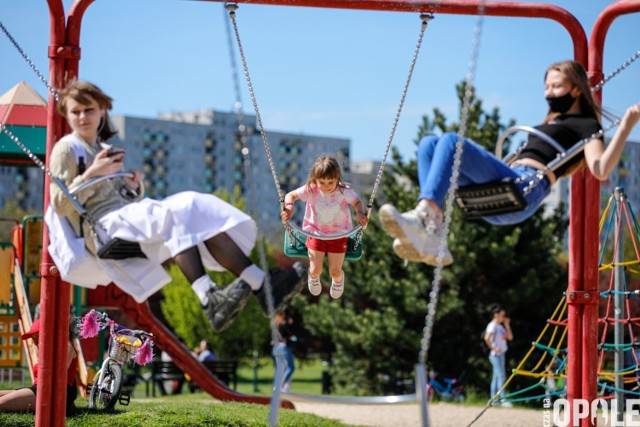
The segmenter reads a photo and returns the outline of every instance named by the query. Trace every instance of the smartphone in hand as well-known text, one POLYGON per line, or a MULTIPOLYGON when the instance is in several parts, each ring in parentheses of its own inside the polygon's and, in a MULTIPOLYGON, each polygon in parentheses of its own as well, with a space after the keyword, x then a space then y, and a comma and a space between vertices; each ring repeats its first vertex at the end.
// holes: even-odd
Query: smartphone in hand
POLYGON ((126 151, 123 147, 119 147, 117 146, 111 145, 109 149, 108 150, 108 157, 110 157, 121 153, 125 153, 126 151))

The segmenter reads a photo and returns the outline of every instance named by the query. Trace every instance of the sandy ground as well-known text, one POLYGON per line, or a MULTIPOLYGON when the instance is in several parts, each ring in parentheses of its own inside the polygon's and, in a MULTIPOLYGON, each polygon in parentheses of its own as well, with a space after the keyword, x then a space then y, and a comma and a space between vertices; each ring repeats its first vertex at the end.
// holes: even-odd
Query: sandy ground
MULTIPOLYGON (((428 405, 429 417, 429 427, 466 427, 473 422, 472 427, 554 427, 550 413, 545 414, 544 410, 492 407, 483 413, 477 421, 473 421, 482 411, 484 407, 458 405, 447 403, 436 403, 428 405)), ((291 399, 294 403, 297 410, 301 412, 311 413, 328 418, 335 419, 350 425, 361 426, 390 427, 422 427, 422 421, 419 403, 413 403, 378 405, 356 405, 325 403, 313 403, 291 399)), ((640 411, 627 415, 624 423, 617 423, 600 412, 596 425, 600 427, 617 427, 623 425, 627 427, 640 427, 640 411)), ((562 418, 560 423, 568 423, 568 419, 562 418)))
MULTIPOLYGON (((335 419, 348 424, 363 426, 388 427, 405 427, 422 426, 422 420, 420 414, 420 407, 418 403, 413 403, 382 405, 355 405, 324 403, 314 403, 292 400, 298 411, 316 414, 328 418, 335 419)), ((537 410, 491 407, 473 424, 473 427, 539 427, 552 424, 545 424, 543 410, 537 410)), ((457 405, 444 403, 437 403, 428 405, 430 427, 463 427, 469 425, 483 409, 482 407, 457 405)))

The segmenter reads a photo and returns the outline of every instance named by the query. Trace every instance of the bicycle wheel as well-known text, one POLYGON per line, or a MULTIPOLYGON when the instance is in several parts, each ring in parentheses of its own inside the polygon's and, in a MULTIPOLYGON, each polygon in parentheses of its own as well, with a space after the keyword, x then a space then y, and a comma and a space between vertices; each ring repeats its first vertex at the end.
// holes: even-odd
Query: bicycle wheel
POLYGON ((100 376, 102 370, 98 371, 95 375, 89 398, 89 408, 99 410, 108 410, 113 408, 118 400, 120 395, 122 384, 122 372, 120 366, 115 363, 109 363, 105 367, 106 371, 100 384, 98 384, 100 376))

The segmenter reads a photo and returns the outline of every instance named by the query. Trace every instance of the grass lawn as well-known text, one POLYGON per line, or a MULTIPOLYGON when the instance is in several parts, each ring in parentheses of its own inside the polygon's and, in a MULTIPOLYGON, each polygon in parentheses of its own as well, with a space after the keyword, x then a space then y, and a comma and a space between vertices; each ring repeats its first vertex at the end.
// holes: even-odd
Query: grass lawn
MULTIPOLYGON (((273 361, 265 358, 260 360, 257 372, 256 379, 254 379, 254 368, 249 366, 243 366, 238 369, 238 391, 247 394, 270 395, 272 390, 275 365, 273 361)), ((296 359, 296 368, 293 374, 290 392, 295 393, 318 395, 322 394, 322 383, 321 385, 322 372, 325 368, 319 360, 306 361, 303 363, 296 359)))
MULTIPOLYGON (((78 414, 66 418, 66 427, 146 427, 205 426, 268 426, 269 406, 237 403, 217 403, 213 399, 195 394, 186 394, 141 401, 132 400, 128 407, 116 405, 115 411, 108 413, 96 413, 87 409, 87 399, 78 399, 76 402, 79 408, 78 414)), ((313 415, 281 409, 279 413, 279 426, 296 426, 343 427, 348 425, 313 415)), ((31 414, 0 414, 0 426, 23 427, 30 427, 34 425, 35 416, 31 414)))
MULTIPOLYGON (((201 392, 189 393, 185 384, 182 394, 164 397, 146 398, 145 384, 137 384, 129 406, 116 405, 114 412, 103 414, 87 410, 87 399, 77 398, 76 403, 79 408, 78 414, 67 418, 66 425, 72 427, 86 427, 101 426, 115 427, 200 426, 268 426, 270 406, 235 403, 221 403, 201 392)), ((240 367, 238 373, 238 391, 245 394, 270 395, 273 383, 274 367, 273 360, 261 358, 254 380, 254 368, 250 366, 240 367)), ((321 376, 324 368, 319 360, 302 363, 297 360, 291 388, 292 392, 308 394, 321 394, 321 376)), ((328 427, 347 426, 342 423, 317 416, 281 409, 279 413, 279 426, 315 426, 328 427)), ((0 426, 34 426, 34 414, 0 414, 0 426)), ((6 384, 0 384, 0 388, 15 388, 21 385, 15 383, 10 386, 6 384)))

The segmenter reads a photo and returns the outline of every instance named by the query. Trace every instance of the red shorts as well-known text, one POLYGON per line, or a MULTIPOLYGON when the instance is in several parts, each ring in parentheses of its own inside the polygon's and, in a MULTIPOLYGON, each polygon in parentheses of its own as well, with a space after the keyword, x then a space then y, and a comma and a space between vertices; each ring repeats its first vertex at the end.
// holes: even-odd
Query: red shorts
POLYGON ((322 240, 311 237, 308 237, 305 244, 308 249, 310 249, 321 252, 332 253, 346 253, 347 249, 347 244, 348 238, 343 238, 331 240, 322 240))

